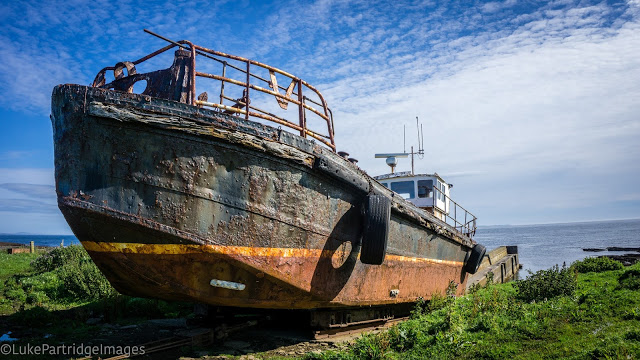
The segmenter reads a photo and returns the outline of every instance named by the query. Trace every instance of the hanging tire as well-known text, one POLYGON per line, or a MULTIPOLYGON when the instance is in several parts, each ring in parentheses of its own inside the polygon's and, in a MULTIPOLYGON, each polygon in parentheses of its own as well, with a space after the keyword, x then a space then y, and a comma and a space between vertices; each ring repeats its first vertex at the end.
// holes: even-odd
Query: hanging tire
POLYGON ((388 239, 391 208, 391 200, 383 195, 375 194, 369 194, 366 198, 364 206, 364 224, 360 257, 362 263, 374 265, 379 265, 383 263, 386 253, 388 239))
POLYGON ((464 267, 464 270, 470 274, 475 274, 483 260, 486 252, 486 248, 480 244, 476 244, 470 252, 464 267))

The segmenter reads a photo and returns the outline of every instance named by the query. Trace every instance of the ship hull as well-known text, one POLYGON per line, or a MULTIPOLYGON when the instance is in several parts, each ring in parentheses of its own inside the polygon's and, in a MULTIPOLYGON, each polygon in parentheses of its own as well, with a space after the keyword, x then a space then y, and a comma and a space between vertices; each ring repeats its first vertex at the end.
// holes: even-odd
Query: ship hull
POLYGON ((54 89, 52 105, 56 167, 56 188, 60 209, 74 232, 97 265, 118 291, 129 295, 198 302, 213 305, 261 308, 304 309, 390 304, 417 301, 456 285, 459 294, 464 291, 466 280, 464 261, 473 244, 470 240, 451 233, 444 224, 391 193, 344 159, 304 139, 266 126, 175 102, 75 85, 64 85, 54 89), (367 265, 359 260, 363 222, 362 204, 367 194, 374 191, 385 194, 393 199, 386 258, 381 265, 367 265))

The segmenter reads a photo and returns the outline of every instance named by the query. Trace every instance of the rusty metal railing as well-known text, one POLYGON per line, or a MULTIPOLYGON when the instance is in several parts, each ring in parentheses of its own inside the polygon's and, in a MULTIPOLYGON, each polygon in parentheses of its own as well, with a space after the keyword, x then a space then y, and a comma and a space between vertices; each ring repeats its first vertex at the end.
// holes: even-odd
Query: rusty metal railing
POLYGON ((477 217, 458 204, 443 192, 434 186, 432 189, 433 190, 434 208, 436 208, 438 199, 437 194, 439 194, 443 197, 445 206, 443 213, 445 216, 445 222, 453 227, 458 231, 470 237, 474 236, 477 229, 477 217), (458 208, 462 210, 460 219, 457 218, 458 208), (453 204, 453 217, 451 214, 451 206, 446 204, 453 204), (464 214, 464 220, 461 218, 464 214))
POLYGON ((135 66, 175 47, 179 47, 191 53, 191 65, 189 69, 189 96, 183 101, 195 106, 209 107, 228 114, 239 115, 247 119, 256 118, 266 120, 290 128, 299 132, 300 136, 313 138, 326 145, 334 151, 336 150, 334 134, 333 118, 332 113, 321 93, 305 81, 289 73, 274 67, 249 59, 209 49, 184 40, 180 41, 173 41, 145 29, 145 31, 170 43, 170 44, 142 58, 132 62, 122 62, 113 67, 107 67, 101 70, 92 86, 105 86, 104 74, 108 70, 113 70, 116 80, 123 77, 123 69, 127 69, 128 76, 135 75, 135 66), (287 111, 289 102, 297 106, 297 121, 291 121, 260 108, 250 102, 253 91, 275 97, 280 108, 287 111), (205 91, 196 97, 196 78, 205 78, 215 80, 220 83, 219 102, 212 102, 208 100, 208 95, 205 91), (196 69, 196 55, 213 60, 222 65, 220 75, 198 71, 196 69), (313 130, 307 126, 307 117, 311 114, 325 122, 327 127, 326 134, 313 130), (240 87, 243 91, 242 97, 235 99, 225 94, 225 84, 240 87), (277 83, 276 74, 291 80, 289 86, 285 88, 277 83), (239 72, 243 75, 244 79, 235 79, 227 75, 228 68, 239 72), (255 72, 254 68, 269 72, 269 79, 260 76, 255 72), (314 100, 306 95, 315 95, 318 100, 314 100), (229 105, 224 104, 225 99, 234 103, 229 105), (269 87, 260 86, 262 82, 269 87), (232 63, 237 63, 244 64, 239 66, 232 63), (318 109, 311 105, 318 105, 318 109), (284 95, 279 91, 284 90, 284 95))

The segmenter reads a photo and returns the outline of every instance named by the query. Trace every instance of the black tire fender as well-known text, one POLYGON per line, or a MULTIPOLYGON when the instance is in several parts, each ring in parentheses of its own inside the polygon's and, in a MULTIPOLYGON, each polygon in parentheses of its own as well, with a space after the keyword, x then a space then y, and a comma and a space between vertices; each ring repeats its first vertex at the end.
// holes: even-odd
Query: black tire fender
POLYGON ((475 274, 481 264, 486 252, 486 247, 480 244, 476 244, 471 250, 468 255, 464 268, 465 271, 470 274, 475 274))
POLYGON ((368 194, 364 203, 364 220, 360 261, 363 263, 373 265, 381 265, 385 258, 387 247, 389 232, 389 227, 391 208, 391 200, 383 195, 379 194, 368 194))

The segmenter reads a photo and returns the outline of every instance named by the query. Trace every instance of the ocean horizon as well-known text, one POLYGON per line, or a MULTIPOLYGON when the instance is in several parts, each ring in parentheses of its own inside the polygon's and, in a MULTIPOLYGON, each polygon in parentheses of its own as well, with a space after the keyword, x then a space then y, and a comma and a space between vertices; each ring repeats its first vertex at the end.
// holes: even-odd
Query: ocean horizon
POLYGON ((535 272, 542 269, 547 269, 555 265, 569 265, 574 262, 589 257, 605 255, 619 255, 629 253, 617 251, 587 252, 582 249, 589 248, 605 249, 609 247, 640 247, 640 219, 628 219, 624 220, 604 220, 581 222, 523 225, 483 226, 479 227, 473 239, 486 246, 489 250, 502 245, 514 245, 518 246, 520 264, 524 265, 520 277, 527 276, 528 271, 535 272))

